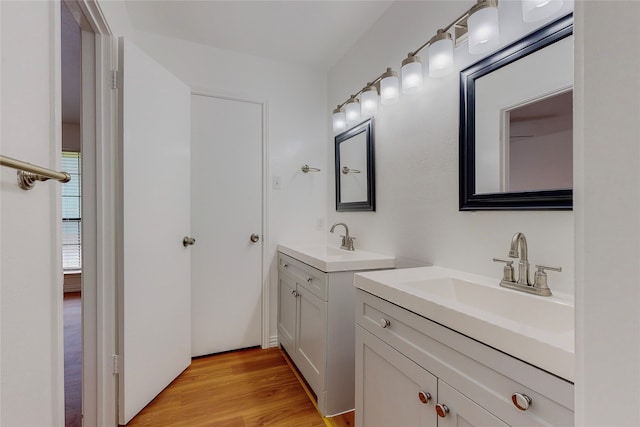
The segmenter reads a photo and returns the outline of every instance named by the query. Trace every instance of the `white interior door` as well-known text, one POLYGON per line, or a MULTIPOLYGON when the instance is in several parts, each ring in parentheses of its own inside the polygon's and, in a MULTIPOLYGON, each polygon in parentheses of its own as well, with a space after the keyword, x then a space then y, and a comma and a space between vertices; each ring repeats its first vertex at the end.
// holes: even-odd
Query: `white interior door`
POLYGON ((190 247, 184 247, 181 240, 190 233, 190 89, 183 83, 130 42, 120 39, 120 118, 121 134, 120 159, 122 168, 119 279, 119 342, 120 364, 119 389, 119 422, 124 425, 190 364, 191 341, 190 324, 190 247))
POLYGON ((192 232, 197 241, 192 251, 192 355, 196 356, 259 345, 261 341, 262 277, 262 104, 192 94, 192 232), (258 235, 258 242, 251 241, 252 234, 258 235))

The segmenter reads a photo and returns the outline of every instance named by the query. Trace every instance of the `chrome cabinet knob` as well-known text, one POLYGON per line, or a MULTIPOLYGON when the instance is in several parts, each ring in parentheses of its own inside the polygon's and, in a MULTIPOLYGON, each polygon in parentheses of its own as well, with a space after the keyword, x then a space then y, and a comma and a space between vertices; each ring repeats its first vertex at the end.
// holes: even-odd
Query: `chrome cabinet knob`
POLYGON ((283 268, 287 269, 289 266, 289 265, 285 263, 284 265, 283 263, 283 268))
POLYGON ((513 403, 519 410, 526 411, 532 403, 532 399, 528 396, 524 394, 518 393, 513 393, 512 396, 512 401, 513 403))
POLYGON ((444 404, 437 404, 436 407, 436 411, 438 416, 442 418, 446 417, 446 416, 449 412, 449 408, 444 404))
POLYGON ((185 236, 182 242, 184 247, 186 247, 195 244, 196 240, 195 239, 191 237, 185 236))
POLYGON ((421 390, 418 394, 418 397, 420 401, 424 404, 428 403, 429 399, 430 401, 432 397, 430 393, 426 392, 425 392, 421 390))
POLYGON ((389 327, 390 325, 390 321, 386 319, 382 318, 379 323, 380 327, 385 328, 389 327))
POLYGON ((290 292, 294 297, 298 297, 299 295, 299 293, 294 289, 293 288, 290 292))
POLYGON ((250 236, 250 238, 251 242, 255 243, 259 241, 259 237, 260 238, 258 234, 255 233, 250 236))
POLYGON ((313 280, 313 278, 312 277, 308 277, 307 279, 307 283, 311 283, 313 280))

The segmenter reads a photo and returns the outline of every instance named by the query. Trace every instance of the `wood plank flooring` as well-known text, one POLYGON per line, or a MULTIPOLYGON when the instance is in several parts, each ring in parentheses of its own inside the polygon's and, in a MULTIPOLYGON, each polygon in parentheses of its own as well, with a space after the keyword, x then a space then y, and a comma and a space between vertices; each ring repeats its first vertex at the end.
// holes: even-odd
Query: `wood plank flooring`
POLYGON ((280 350, 276 348, 266 349, 248 349, 195 359, 190 367, 175 380, 129 423, 127 427, 175 427, 179 426, 200 427, 294 426, 322 427, 326 425, 300 383, 286 362, 280 350))
POLYGON ((81 386, 82 382, 82 352, 81 317, 81 294, 78 292, 64 294, 64 356, 65 424, 66 427, 82 427, 82 422, 81 386))
MULTIPOLYGON (((290 427, 350 427, 354 425, 352 412, 323 420, 294 369, 290 368, 281 350, 277 348, 263 350, 254 348, 194 359, 192 365, 155 398, 148 406, 129 423, 127 427, 246 427, 260 426, 290 427)), ((81 427, 81 299, 79 293, 65 294, 64 303, 65 333, 65 405, 66 427, 81 427)))

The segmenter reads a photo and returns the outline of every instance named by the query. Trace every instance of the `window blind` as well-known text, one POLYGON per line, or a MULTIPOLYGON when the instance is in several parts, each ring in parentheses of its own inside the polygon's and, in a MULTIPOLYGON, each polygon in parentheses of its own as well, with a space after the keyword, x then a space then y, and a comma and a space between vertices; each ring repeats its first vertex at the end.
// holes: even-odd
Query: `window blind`
POLYGON ((81 226, 81 154, 76 152, 62 152, 62 169, 71 175, 71 180, 62 186, 62 248, 63 270, 80 270, 82 265, 81 226))

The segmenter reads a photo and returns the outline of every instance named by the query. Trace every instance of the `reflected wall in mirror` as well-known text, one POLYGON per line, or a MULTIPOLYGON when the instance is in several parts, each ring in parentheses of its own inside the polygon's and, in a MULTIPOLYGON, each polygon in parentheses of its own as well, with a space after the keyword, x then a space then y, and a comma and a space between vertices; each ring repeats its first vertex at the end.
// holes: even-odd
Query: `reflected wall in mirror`
POLYGON ((374 153, 373 119, 370 119, 340 134, 335 137, 335 169, 336 191, 336 211, 375 211, 374 153))
POLYGON ((568 90, 504 111, 505 125, 503 143, 504 156, 505 161, 501 168, 504 172, 504 184, 498 191, 518 192, 571 189, 573 173, 573 90, 568 90))
POLYGON ((460 147, 460 210, 555 209, 572 209, 573 77, 573 21, 571 14, 548 25, 471 66, 461 72, 460 147))

